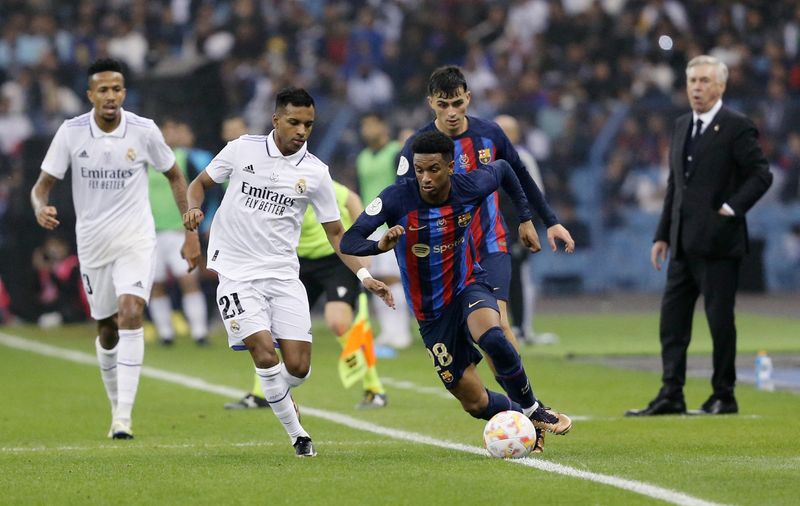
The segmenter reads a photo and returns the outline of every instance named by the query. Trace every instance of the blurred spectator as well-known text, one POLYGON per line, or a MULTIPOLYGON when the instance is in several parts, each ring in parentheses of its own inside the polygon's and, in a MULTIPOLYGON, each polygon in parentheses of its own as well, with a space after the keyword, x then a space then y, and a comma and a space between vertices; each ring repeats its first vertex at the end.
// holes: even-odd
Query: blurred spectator
POLYGON ((347 81, 347 93, 349 104, 358 111, 364 111, 384 108, 388 107, 393 97, 393 85, 387 74, 378 68, 369 63, 361 63, 356 71, 347 81))
POLYGON ((32 264, 38 275, 38 301, 40 309, 39 325, 45 327, 56 326, 62 323, 69 323, 85 321, 89 319, 89 307, 83 287, 77 255, 71 252, 68 244, 65 240, 55 236, 49 236, 42 245, 34 250, 32 256, 32 264))
POLYGON ((124 62, 130 69, 134 76, 141 75, 146 69, 146 59, 149 48, 148 42, 142 33, 135 29, 129 17, 123 14, 113 14, 106 18, 107 25, 106 30, 111 36, 108 42, 108 52, 110 56, 124 62))
POLYGON ((800 223, 796 223, 781 237, 781 252, 784 257, 786 262, 780 277, 782 288, 792 290, 796 290, 800 289, 800 223))
POLYGON ((787 143, 779 161, 779 165, 782 170, 781 174, 782 184, 780 192, 780 197, 783 202, 787 203, 800 201, 800 132, 795 131, 789 134, 787 143))
MULTIPOLYGON (((432 69, 449 62, 464 66, 474 97, 473 115, 486 118, 510 112, 525 126, 526 142, 540 164, 550 195, 576 199, 580 209, 598 189, 581 188, 582 196, 570 192, 572 176, 580 167, 597 171, 619 151, 626 161, 625 177, 616 184, 604 185, 608 201, 592 203, 604 212, 629 206, 650 207, 662 190, 658 173, 663 167, 672 119, 687 105, 683 91, 685 64, 693 55, 712 52, 731 66, 725 103, 755 118, 763 133, 761 139, 783 177, 781 202, 798 202, 797 163, 793 136, 800 128, 800 6, 795 2, 685 2, 677 0, 484 0, 456 1, 417 0, 321 1, 233 0, 111 1, 81 0, 73 2, 2 2, 0 9, 0 93, 9 103, 0 107, 0 151, 18 153, 28 139, 52 135, 52 128, 84 102, 86 66, 98 56, 118 55, 137 78, 127 81, 129 109, 159 117, 182 115, 188 104, 209 102, 191 116, 193 122, 202 117, 204 128, 194 125, 202 145, 216 143, 217 122, 226 115, 244 115, 254 134, 269 131, 273 91, 290 82, 309 88, 320 101, 315 136, 321 146, 333 146, 328 158, 341 181, 355 180, 354 160, 359 148, 354 114, 336 114, 344 99, 359 113, 379 108, 394 129, 417 126, 430 117, 421 96, 432 69), (211 78, 200 83, 191 70, 202 66, 211 78)), ((17 153, 0 160, 14 174, 21 169, 17 153)), ((24 192, 13 192, 11 199, 23 199, 24 192)))
POLYGON ((30 119, 24 114, 20 112, 12 112, 9 99, 0 92, 0 154, 8 156, 18 154, 22 143, 33 133, 33 128, 30 119))

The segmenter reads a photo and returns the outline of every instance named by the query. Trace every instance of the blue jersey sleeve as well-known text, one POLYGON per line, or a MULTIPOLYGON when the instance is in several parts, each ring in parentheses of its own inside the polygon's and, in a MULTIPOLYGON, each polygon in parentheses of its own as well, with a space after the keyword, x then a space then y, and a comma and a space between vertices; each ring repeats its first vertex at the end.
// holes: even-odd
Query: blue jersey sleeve
POLYGON ((393 186, 387 188, 366 207, 353 224, 343 235, 340 245, 341 253, 357 256, 371 256, 383 253, 378 247, 378 242, 367 238, 382 225, 389 222, 390 213, 389 208, 396 192, 393 186))
POLYGON ((506 135, 501 132, 499 138, 497 158, 507 161, 517 177, 522 188, 533 210, 537 213, 548 228, 559 223, 556 215, 547 203, 541 191, 532 178, 529 172, 521 160, 516 150, 506 135))
POLYGON ((532 219, 530 206, 519 180, 511 166, 506 160, 499 159, 484 166, 479 166, 479 169, 463 175, 470 184, 467 192, 472 194, 483 200, 502 186, 511 199, 518 211, 518 216, 520 223, 532 219))

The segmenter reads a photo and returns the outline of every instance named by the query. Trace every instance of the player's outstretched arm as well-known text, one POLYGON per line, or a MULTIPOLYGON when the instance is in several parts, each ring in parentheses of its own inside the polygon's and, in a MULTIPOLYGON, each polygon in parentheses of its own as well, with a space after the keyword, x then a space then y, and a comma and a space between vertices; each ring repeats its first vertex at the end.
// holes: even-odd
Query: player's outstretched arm
POLYGON ((52 230, 59 226, 60 222, 57 218, 57 211, 56 207, 48 204, 51 189, 57 180, 55 177, 43 171, 42 170, 31 192, 31 202, 36 218, 38 224, 45 229, 52 230))
POLYGON ((366 289, 378 296, 391 308, 395 308, 392 292, 386 284, 373 278, 367 269, 366 263, 365 259, 358 257, 342 253, 341 248, 341 244, 342 238, 345 232, 340 220, 332 222, 322 223, 324 229, 329 242, 341 260, 351 271, 355 273, 366 289))
POLYGON ((217 184, 204 170, 190 183, 186 192, 187 209, 183 216, 183 223, 185 228, 190 231, 195 231, 203 221, 204 217, 201 207, 204 201, 206 190, 217 184))

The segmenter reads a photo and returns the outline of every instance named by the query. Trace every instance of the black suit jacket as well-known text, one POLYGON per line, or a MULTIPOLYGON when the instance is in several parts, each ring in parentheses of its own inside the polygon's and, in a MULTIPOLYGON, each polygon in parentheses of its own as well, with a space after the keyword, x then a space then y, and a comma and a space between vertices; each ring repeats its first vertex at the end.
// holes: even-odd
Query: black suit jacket
POLYGON ((715 258, 741 258, 749 249, 745 214, 769 188, 773 179, 767 162, 757 142, 758 132, 753 122, 743 115, 723 106, 701 136, 692 143, 690 153, 685 149, 693 113, 686 114, 676 119, 670 150, 670 174, 661 218, 654 239, 666 241, 670 245, 673 256, 684 254, 715 258), (721 216, 717 212, 725 202, 736 212, 734 217, 721 216), (688 155, 692 158, 687 176, 685 176, 688 155))

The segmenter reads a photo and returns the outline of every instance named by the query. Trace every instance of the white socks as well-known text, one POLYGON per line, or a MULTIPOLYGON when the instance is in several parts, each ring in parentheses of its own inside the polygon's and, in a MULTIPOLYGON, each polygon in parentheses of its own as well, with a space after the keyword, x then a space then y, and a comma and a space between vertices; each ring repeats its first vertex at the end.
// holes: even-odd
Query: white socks
MULTIPOLYGON (((206 300, 202 292, 197 291, 182 295, 182 308, 190 328, 191 337, 195 340, 207 337, 208 333, 206 300)), ((173 340, 175 336, 175 330, 172 323, 172 314, 173 310, 170 298, 162 296, 150 300, 148 307, 151 317, 159 337, 164 340, 173 340)))
POLYGON ((120 420, 130 425, 132 410, 138 387, 144 352, 144 338, 143 328, 131 330, 123 329, 118 330, 119 342, 117 346, 117 375, 118 395, 117 406, 114 416, 114 420, 120 420))
POLYGON ((531 415, 537 410, 540 405, 538 401, 536 401, 532 406, 525 408, 523 408, 523 413, 526 417, 530 418, 531 415))
POLYGON ((297 438, 301 436, 308 437, 308 433, 303 428, 300 423, 296 412, 294 408, 292 397, 289 393, 289 385, 284 378, 281 371, 284 364, 280 363, 272 367, 265 369, 256 367, 255 370, 261 384, 262 390, 274 413, 283 425, 293 444, 297 438))
POLYGON ((172 310, 170 298, 165 296, 155 298, 151 298, 148 304, 148 308, 157 333, 159 337, 164 340, 172 340, 175 336, 175 332, 172 323, 172 310))
POLYGON ((112 416, 113 417, 117 407, 118 392, 117 385, 117 356, 118 346, 109 350, 104 349, 100 344, 99 335, 95 342, 96 354, 98 359, 102 380, 108 397, 111 404, 112 416))
POLYGON ((294 388, 302 384, 306 380, 310 377, 310 369, 306 376, 301 378, 291 375, 286 368, 284 362, 280 362, 280 366, 281 368, 280 373, 282 377, 286 382, 289 386, 289 388, 294 388))
POLYGON ((410 315, 402 285, 399 281, 388 286, 392 292, 396 309, 389 308, 382 300, 376 300, 373 305, 377 317, 380 323, 381 333, 376 340, 379 344, 391 346, 391 347, 401 349, 409 347, 412 343, 412 338, 410 328, 410 315))
POLYGON ((207 337, 208 332, 207 317, 207 311, 205 298, 203 292, 197 291, 186 294, 182 297, 182 304, 184 313, 189 324, 192 338, 196 340, 207 337))

